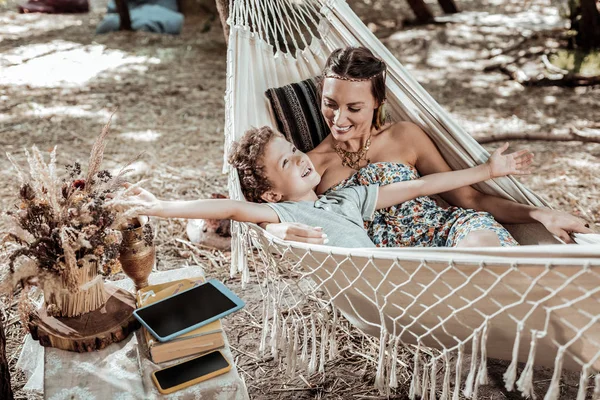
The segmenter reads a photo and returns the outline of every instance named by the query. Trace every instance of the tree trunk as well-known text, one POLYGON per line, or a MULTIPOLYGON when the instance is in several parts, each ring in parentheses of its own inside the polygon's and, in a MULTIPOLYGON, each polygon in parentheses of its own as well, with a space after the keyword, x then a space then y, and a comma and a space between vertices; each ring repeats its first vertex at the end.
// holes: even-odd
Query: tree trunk
POLYGON ((11 385, 9 368, 8 363, 6 356, 6 352, 5 348, 6 344, 6 340, 3 323, 0 320, 0 399, 13 400, 13 395, 11 385))
POLYGON ((130 15, 129 10, 127 4, 127 0, 115 0, 116 5, 120 19, 120 30, 125 30, 132 31, 130 15))
POLYGON ((488 136, 479 137, 474 137, 477 142, 481 144, 486 144, 496 142, 502 142, 519 140, 534 141, 538 140, 545 141, 559 141, 564 142, 577 141, 585 143, 600 143, 600 135, 585 134, 585 135, 575 130, 572 130, 568 133, 556 134, 540 132, 525 133, 519 132, 511 132, 496 134, 492 134, 488 136))
POLYGON ((458 13, 459 11, 458 7, 456 5, 454 0, 438 0, 438 2, 445 14, 451 14, 458 13))
POLYGON ((226 44, 228 43, 229 33, 229 24, 228 26, 227 21, 229 14, 229 4, 228 0, 216 0, 217 9, 220 19, 222 26, 226 44))
POLYGON ((597 0, 580 0, 581 12, 581 19, 579 22, 579 27, 576 39, 576 42, 579 47, 585 50, 597 49, 600 48, 600 12, 598 11, 597 0))
POLYGON ((407 0, 408 3, 412 10, 415 15, 417 22, 421 23, 425 23, 430 22, 434 20, 434 16, 429 7, 425 4, 424 0, 407 0))

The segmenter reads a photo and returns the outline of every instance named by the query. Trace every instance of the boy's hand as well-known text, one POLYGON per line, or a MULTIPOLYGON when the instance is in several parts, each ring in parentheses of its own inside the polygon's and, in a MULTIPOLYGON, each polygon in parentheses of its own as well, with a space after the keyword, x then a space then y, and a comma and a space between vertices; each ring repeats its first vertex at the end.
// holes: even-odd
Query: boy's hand
MULTIPOLYGON (((145 208, 143 214, 148 215, 154 215, 161 210, 161 204, 159 200, 150 192, 146 190, 139 187, 135 187, 129 190, 133 196, 136 204, 137 204, 145 208)), ((129 189, 132 185, 129 183, 123 183, 124 187, 129 189)))
POLYGON ((509 143, 508 142, 493 152, 493 153, 487 162, 490 174, 490 178, 500 177, 510 175, 525 175, 531 173, 531 168, 529 168, 533 161, 534 155, 528 150, 522 150, 505 155, 501 154, 508 149, 509 143))

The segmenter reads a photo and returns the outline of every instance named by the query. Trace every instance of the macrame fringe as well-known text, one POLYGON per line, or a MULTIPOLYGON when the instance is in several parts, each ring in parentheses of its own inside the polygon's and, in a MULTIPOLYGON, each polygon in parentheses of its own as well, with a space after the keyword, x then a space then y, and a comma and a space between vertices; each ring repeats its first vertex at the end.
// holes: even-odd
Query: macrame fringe
POLYGON ((393 338, 393 340, 390 340, 390 346, 391 360, 391 364, 389 370, 390 370, 389 375, 390 373, 389 386, 391 388, 398 388, 397 367, 398 348, 399 342, 399 338, 393 338))
POLYGON ((437 398, 436 393, 437 387, 436 389, 437 373, 437 358, 433 358, 432 363, 430 375, 430 396, 432 400, 434 400, 437 398))
POLYGON ((383 392, 385 388, 385 362, 386 352, 387 338, 388 334, 384 325, 381 329, 380 338, 378 363, 376 373, 375 383, 375 387, 381 392, 383 392))
POLYGON ((583 367, 580 378, 579 385, 578 394, 576 400, 585 400, 587 392, 587 387, 589 379, 589 366, 587 365, 583 367))
POLYGON ((295 321, 292 326, 288 330, 287 348, 286 361, 286 375, 293 379, 296 365, 296 354, 298 346, 297 344, 298 340, 298 327, 295 321))
POLYGON ((307 368, 308 364, 308 330, 307 325, 304 321, 303 324, 303 339, 301 356, 300 361, 301 359, 302 366, 307 368))
POLYGON ((471 364, 468 376, 467 377, 463 393, 466 398, 476 398, 475 386, 478 357, 479 341, 480 330, 476 329, 473 333, 472 345, 471 360, 471 364))
MULTIPOLYGON (((289 316, 284 317, 286 318, 281 318, 281 316, 280 315, 281 324, 281 328, 277 343, 278 352, 282 350, 286 350, 288 348, 290 331, 288 325, 288 320, 289 316)), ((288 356, 287 355, 287 351, 283 356, 284 357, 288 356)))
POLYGON ((521 333, 523 329, 523 324, 520 322, 518 322, 515 340, 513 346, 512 355, 512 359, 510 364, 503 376, 505 387, 508 392, 513 391, 517 373, 518 357, 520 342, 521 333))
POLYGON ((259 353, 262 357, 266 349, 266 345, 269 329, 269 315, 268 311, 269 301, 268 295, 264 300, 263 305, 263 321, 261 339, 259 347, 259 353))
MULTIPOLYGON (((238 222, 232 222, 232 255, 231 253, 232 258, 230 268, 230 276, 232 277, 241 272, 242 276, 242 289, 249 281, 249 271, 247 258, 248 242, 248 234, 247 229, 244 229, 242 224, 238 222)), ((230 194, 235 192, 230 189, 230 194)), ((238 178, 229 178, 233 180, 238 178)), ((235 173, 233 170, 231 173, 235 173)))
POLYGON ((329 341, 329 349, 328 360, 331 361, 337 357, 338 353, 338 346, 336 333, 337 323, 337 312, 333 309, 333 320, 331 324, 331 329, 329 341))
POLYGON ((479 385, 488 385, 487 362, 487 340, 489 332, 489 321, 486 319, 484 326, 482 335, 481 340, 481 356, 479 370, 477 377, 475 393, 477 390, 479 385))
POLYGON ((271 339, 270 343, 271 347, 271 355, 277 360, 278 354, 278 335, 280 334, 278 325, 279 321, 278 303, 277 299, 274 299, 273 304, 273 316, 271 326, 272 326, 271 331, 271 339))
POLYGON ((459 400, 460 389, 461 385, 462 369, 462 363, 464 352, 464 347, 463 343, 460 343, 459 346, 457 359, 456 363, 455 380, 455 385, 452 400, 459 400))
POLYGON ((533 384, 533 367, 534 365, 536 348, 537 344, 538 334, 536 330, 532 330, 531 333, 532 337, 531 341, 529 354, 527 362, 520 376, 518 381, 516 382, 518 390, 520 391, 524 397, 534 397, 533 384))
POLYGON ((323 374, 325 370, 326 357, 327 355, 326 348, 329 334, 328 330, 328 326, 325 321, 321 321, 321 327, 320 359, 318 371, 323 374))
POLYGON ((558 350, 555 361, 554 370, 553 376, 548 390, 545 395, 544 400, 556 400, 559 398, 560 390, 560 383, 562 372, 562 368, 564 357, 564 347, 560 347, 558 350))
POLYGON ((282 356, 281 354, 282 360, 279 361, 287 362, 288 351, 288 345, 287 341, 289 333, 289 330, 287 324, 287 318, 282 320, 281 328, 279 336, 277 343, 278 353, 282 350, 284 350, 282 356))
POLYGON ((451 392, 450 383, 451 366, 450 363, 449 352, 445 349, 443 354, 444 362, 444 366, 445 370, 444 375, 442 393, 440 399, 443 400, 450 400, 450 390, 451 392))
POLYGON ((311 332, 312 330, 311 339, 311 352, 310 361, 308 365, 308 374, 311 375, 316 372, 317 364, 317 339, 315 322, 313 316, 311 316, 311 332))
POLYGON ((411 400, 415 400, 417 396, 421 396, 422 392, 421 393, 420 372, 419 358, 420 356, 420 344, 418 344, 414 357, 413 372, 409 392, 409 397, 411 400))
MULTIPOLYGON (((429 389, 430 383, 429 378, 430 372, 430 368, 428 364, 424 364, 423 368, 422 381, 422 399, 420 400, 429 400, 429 389)), ((432 399, 430 400, 435 400, 435 397, 432 399)))

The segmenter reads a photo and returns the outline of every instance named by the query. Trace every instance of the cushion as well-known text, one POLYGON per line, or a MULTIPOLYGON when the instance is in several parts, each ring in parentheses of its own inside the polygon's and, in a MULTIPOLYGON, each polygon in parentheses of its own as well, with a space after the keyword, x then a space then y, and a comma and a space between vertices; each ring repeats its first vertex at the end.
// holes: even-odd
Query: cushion
POLYGON ((328 127, 320 111, 320 103, 316 78, 312 78, 277 88, 268 89, 265 94, 269 100, 276 119, 279 131, 299 149, 304 152, 308 152, 318 145, 330 132, 328 127))

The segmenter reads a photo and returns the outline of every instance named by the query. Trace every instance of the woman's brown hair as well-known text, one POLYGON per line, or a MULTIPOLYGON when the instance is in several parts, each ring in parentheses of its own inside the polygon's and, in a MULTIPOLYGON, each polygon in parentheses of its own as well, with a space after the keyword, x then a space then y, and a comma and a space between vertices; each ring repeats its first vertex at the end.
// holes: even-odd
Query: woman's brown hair
MULTIPOLYGON (((374 114, 372 123, 377 129, 385 123, 386 117, 383 109, 383 105, 386 99, 386 89, 385 85, 386 71, 386 64, 372 53, 368 48, 362 47, 347 47, 334 50, 329 57, 323 70, 322 78, 331 77, 350 80, 371 80, 371 92, 376 101, 379 106, 374 114)), ((321 90, 322 88, 322 79, 321 81, 321 90)))

